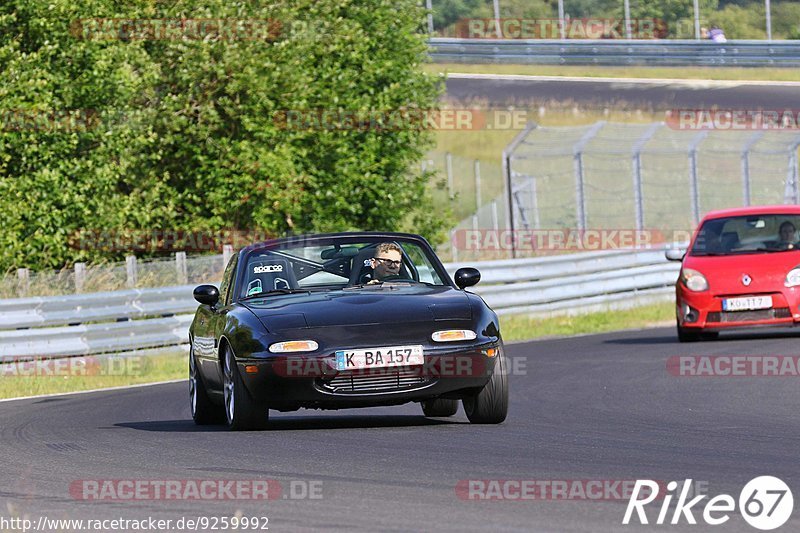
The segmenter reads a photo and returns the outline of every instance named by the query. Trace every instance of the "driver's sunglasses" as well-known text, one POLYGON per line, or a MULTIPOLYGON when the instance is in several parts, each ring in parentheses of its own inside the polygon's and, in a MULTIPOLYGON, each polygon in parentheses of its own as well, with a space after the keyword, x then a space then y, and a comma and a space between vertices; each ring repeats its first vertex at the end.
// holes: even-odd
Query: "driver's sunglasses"
POLYGON ((375 257, 374 259, 384 264, 387 264, 394 267, 399 267, 403 261, 399 260, 391 260, 387 258, 383 258, 375 257))

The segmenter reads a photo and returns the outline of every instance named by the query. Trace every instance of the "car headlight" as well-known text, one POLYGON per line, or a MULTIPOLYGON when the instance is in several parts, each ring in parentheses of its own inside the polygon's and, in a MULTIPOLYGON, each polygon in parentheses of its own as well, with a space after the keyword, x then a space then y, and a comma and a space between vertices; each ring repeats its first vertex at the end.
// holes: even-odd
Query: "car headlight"
POLYGON ((269 346, 269 351, 272 353, 284 353, 307 352, 318 350, 318 343, 312 340, 300 340, 298 341, 288 341, 275 343, 269 346))
POLYGON ((442 331, 437 331, 432 334, 432 340, 436 342, 446 342, 470 340, 476 339, 477 335, 474 331, 468 330, 444 330, 442 331))
POLYGON ((792 287, 800 285, 800 264, 791 270, 790 270, 786 277, 785 282, 785 287, 792 287))
POLYGON ((709 287, 708 282, 704 275, 694 269, 684 268, 681 273, 681 280, 688 289, 694 292, 699 292, 707 290, 709 287))

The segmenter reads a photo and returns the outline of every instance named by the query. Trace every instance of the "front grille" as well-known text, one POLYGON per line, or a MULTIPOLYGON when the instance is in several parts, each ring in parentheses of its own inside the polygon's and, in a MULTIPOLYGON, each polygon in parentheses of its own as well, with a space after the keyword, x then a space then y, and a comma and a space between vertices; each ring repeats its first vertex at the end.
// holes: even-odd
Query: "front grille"
POLYGON ((318 379, 317 383, 324 390, 338 394, 371 393, 391 392, 409 390, 421 387, 430 384, 433 380, 431 376, 423 375, 419 369, 407 368, 387 369, 342 373, 331 379, 318 379))
POLYGON ((758 310, 727 312, 712 312, 708 313, 707 321, 719 323, 730 322, 737 322, 754 321, 776 319, 787 318, 791 318, 791 310, 787 307, 779 308, 758 310))

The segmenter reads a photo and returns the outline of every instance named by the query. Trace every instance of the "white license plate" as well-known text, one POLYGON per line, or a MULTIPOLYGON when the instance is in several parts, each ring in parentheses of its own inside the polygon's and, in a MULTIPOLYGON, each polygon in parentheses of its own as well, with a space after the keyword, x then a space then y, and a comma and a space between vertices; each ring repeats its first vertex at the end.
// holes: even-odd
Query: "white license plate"
POLYGON ((749 297, 731 298, 723 299, 722 306, 724 311, 734 311, 749 310, 768 309, 773 307, 772 296, 759 296, 757 297, 749 297))
POLYGON ((343 371, 356 369, 416 365, 424 364, 423 345, 411 345, 409 346, 400 346, 382 347, 354 350, 341 350, 335 352, 336 360, 336 370, 343 371))

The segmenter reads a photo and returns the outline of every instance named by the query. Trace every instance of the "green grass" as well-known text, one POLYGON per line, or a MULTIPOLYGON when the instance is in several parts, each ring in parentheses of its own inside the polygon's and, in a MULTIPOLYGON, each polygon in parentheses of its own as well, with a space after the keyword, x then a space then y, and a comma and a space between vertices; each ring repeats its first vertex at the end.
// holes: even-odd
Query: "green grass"
POLYGON ((535 318, 519 315, 502 316, 500 319, 503 338, 506 342, 522 341, 535 339, 598 333, 670 325, 674 323, 674 303, 666 302, 612 312, 600 312, 577 316, 561 316, 545 318, 535 318))
POLYGON ((187 377, 187 352, 177 349, 175 351, 154 355, 132 356, 126 357, 90 356, 58 360, 48 364, 38 371, 36 376, 27 375, 32 367, 20 365, 11 366, 7 364, 0 367, 0 398, 10 398, 48 394, 53 394, 173 380, 187 377))
POLYGON ((435 63, 424 66, 428 72, 440 73, 471 73, 548 76, 602 77, 683 79, 749 81, 800 81, 800 70, 788 68, 699 67, 622 67, 582 66, 529 65, 515 64, 477 64, 435 63))

